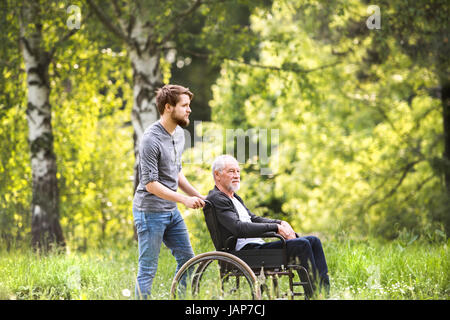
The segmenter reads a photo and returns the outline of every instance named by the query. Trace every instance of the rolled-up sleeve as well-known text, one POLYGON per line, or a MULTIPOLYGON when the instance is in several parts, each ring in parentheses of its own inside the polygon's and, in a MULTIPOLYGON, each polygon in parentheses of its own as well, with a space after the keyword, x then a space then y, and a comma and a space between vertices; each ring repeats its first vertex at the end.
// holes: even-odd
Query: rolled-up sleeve
POLYGON ((141 181, 144 186, 150 182, 158 180, 159 176, 158 164, 158 160, 160 156, 160 151, 158 143, 156 139, 152 139, 149 137, 144 137, 141 143, 139 153, 140 159, 140 163, 141 181))

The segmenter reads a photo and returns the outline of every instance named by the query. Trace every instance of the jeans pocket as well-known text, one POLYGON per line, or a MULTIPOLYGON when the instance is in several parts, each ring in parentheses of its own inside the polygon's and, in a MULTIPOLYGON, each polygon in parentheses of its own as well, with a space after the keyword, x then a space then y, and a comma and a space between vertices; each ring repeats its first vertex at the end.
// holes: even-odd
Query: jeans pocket
POLYGON ((146 225, 146 224, 140 221, 139 222, 135 222, 136 230, 137 233, 140 234, 141 234, 147 230, 146 225))
POLYGON ((146 231, 147 228, 146 223, 144 216, 144 213, 137 211, 133 210, 133 215, 134 223, 136 228, 136 232, 139 234, 146 231))

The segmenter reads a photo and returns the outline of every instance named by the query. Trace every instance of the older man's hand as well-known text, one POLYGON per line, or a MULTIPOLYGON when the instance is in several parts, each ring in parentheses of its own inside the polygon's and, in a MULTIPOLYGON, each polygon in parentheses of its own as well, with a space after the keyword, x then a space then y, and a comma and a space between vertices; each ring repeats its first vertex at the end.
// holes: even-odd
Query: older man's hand
POLYGON ((285 238, 287 240, 296 238, 296 236, 295 232, 289 224, 288 222, 282 221, 281 224, 278 225, 278 234, 279 234, 285 238))

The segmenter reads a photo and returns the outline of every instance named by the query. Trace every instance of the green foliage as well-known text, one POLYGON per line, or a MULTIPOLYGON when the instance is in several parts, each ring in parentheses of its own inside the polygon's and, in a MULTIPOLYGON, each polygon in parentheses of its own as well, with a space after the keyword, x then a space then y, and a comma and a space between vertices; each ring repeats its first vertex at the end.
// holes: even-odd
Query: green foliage
POLYGON ((0 151, 0 241, 8 244, 15 239, 26 239, 31 223, 30 217, 31 185, 31 171, 29 163, 29 148, 27 142, 27 124, 25 115, 26 103, 26 96, 19 93, 24 92, 26 87, 24 80, 23 66, 18 46, 19 30, 17 19, 16 4, 8 0, 0 5, 2 12, 0 19, 1 30, 0 39, 0 151))
POLYGON ((111 49, 92 44, 80 34, 74 35, 74 41, 84 48, 82 55, 76 59, 71 59, 72 52, 64 52, 56 63, 54 72, 59 72, 63 75, 60 80, 62 85, 55 85, 54 114, 55 149, 58 156, 58 178, 60 185, 61 209, 61 222, 67 238, 72 241, 73 245, 82 247, 93 246, 107 239, 123 240, 132 238, 133 230, 130 208, 133 192, 133 165, 134 159, 132 129, 129 120, 131 101, 132 91, 130 81, 131 73, 124 51, 115 52, 111 49))
MULTIPOLYGON (((270 165, 275 173, 272 177, 257 175, 252 179, 243 179, 244 189, 240 192, 262 212, 274 216, 283 216, 303 231, 344 229, 357 233, 369 233, 395 239, 399 227, 420 233, 427 228, 449 230, 447 198, 440 173, 435 170, 435 159, 441 157, 443 150, 440 100, 430 96, 428 89, 439 84, 439 79, 432 71, 417 64, 399 48, 394 41, 384 40, 385 57, 377 63, 367 63, 368 50, 378 34, 364 31, 364 38, 353 35, 339 36, 340 43, 331 45, 322 39, 328 34, 320 29, 314 33, 313 26, 325 28, 315 9, 310 16, 301 14, 302 10, 315 8, 310 2, 276 1, 270 12, 262 11, 252 16, 252 30, 265 39, 260 46, 259 60, 246 65, 228 61, 222 65, 221 76, 213 88, 212 119, 227 128, 280 128, 278 155, 270 165), (346 52, 342 57, 335 52, 346 52)), ((328 28, 349 26, 352 15, 332 14, 326 18, 328 28)), ((360 17, 364 15, 365 6, 355 1, 349 10, 360 17)), ((244 165, 244 172, 250 169, 244 165)))
POLYGON ((27 235, 30 231, 31 217, 30 207, 31 195, 31 169, 29 163, 28 145, 26 143, 27 126, 24 112, 17 106, 7 111, 4 116, 0 120, 0 148, 2 151, 0 154, 0 210, 0 238, 2 242, 9 243, 14 239, 20 240, 27 239, 27 235))
MULTIPOLYGON (((280 1, 228 1, 203 4, 173 36, 178 58, 184 61, 191 55, 208 56, 208 69, 197 63, 187 76, 179 79, 196 79, 196 85, 207 87, 215 75, 204 74, 220 66, 219 77, 213 87, 211 123, 203 123, 199 133, 206 138, 183 154, 183 169, 190 182, 204 195, 214 186, 209 168, 215 156, 225 152, 233 141, 213 140, 218 136, 224 137, 227 129, 279 129, 279 144, 268 165, 275 174, 261 175, 262 159, 249 159, 243 164, 241 194, 254 213, 287 220, 300 232, 320 231, 335 232, 344 230, 353 234, 370 234, 393 239, 405 233, 437 239, 448 234, 450 223, 450 203, 442 177, 448 170, 448 164, 443 157, 442 103, 435 91, 446 81, 448 41, 442 29, 448 15, 442 1, 406 3, 381 1, 382 30, 370 30, 366 28, 367 4, 362 1, 280 1), (435 19, 427 19, 434 12, 435 19)), ((131 206, 133 194, 133 130, 130 124, 132 97, 132 74, 126 53, 119 43, 94 16, 86 2, 42 1, 44 48, 55 52, 49 71, 55 153, 57 158, 61 224, 70 246, 83 249, 108 240, 122 241, 133 237, 131 206), (63 42, 58 42, 67 32, 67 7, 71 4, 80 5, 82 16, 81 29, 63 42)), ((25 71, 19 48, 18 11, 14 1, 6 1, 1 16, 0 107, 0 237, 8 243, 27 238, 30 231, 31 172, 27 136, 25 71)), ((174 21, 190 4, 186 1, 131 3, 120 8, 125 19, 138 11, 155 21, 174 21)), ((191 221, 190 230, 201 243, 209 238, 199 214, 180 205, 183 214, 199 218, 191 221)), ((155 23, 155 41, 161 40, 173 25, 169 23, 155 23)), ((175 72, 168 61, 162 59, 164 79, 169 81, 175 72)), ((115 14, 113 5, 98 3, 112 18, 115 14)), ((194 112, 190 120, 203 119, 206 115, 194 112)))
MULTIPOLYGON (((126 55, 123 51, 114 51, 101 41, 96 42, 88 36, 96 35, 83 23, 80 30, 58 46, 49 71, 51 92, 50 99, 55 152, 57 156, 57 175, 60 193, 60 218, 65 236, 72 248, 94 246, 107 239, 131 239, 133 235, 132 218, 130 214, 130 207, 133 191, 133 133, 129 120, 132 92, 130 83, 131 72, 126 55)), ((26 95, 25 74, 18 71, 23 67, 16 42, 15 50, 3 48, 11 59, 1 70, 4 77, 0 82, 6 91, 0 97, 0 138, 1 151, 0 210, 1 236, 8 244, 18 240, 27 240, 30 229, 31 172, 27 136, 28 131, 25 117, 26 95)), ((68 32, 65 22, 68 17, 65 4, 51 2, 43 6, 49 10, 43 13, 45 45, 49 51, 60 35, 68 32), (55 14, 49 19, 49 13, 55 14)), ((8 28, 17 32, 18 28, 17 12, 11 11, 7 17, 10 24, 8 28)), ((18 33, 11 33, 7 41, 19 37, 18 33)))

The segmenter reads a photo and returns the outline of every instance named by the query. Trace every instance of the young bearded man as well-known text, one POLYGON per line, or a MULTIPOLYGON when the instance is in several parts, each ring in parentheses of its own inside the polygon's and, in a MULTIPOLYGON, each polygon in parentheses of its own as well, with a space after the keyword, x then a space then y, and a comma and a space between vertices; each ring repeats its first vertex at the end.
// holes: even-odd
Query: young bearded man
POLYGON ((137 231, 139 252, 138 269, 135 292, 136 298, 149 299, 151 292, 152 284, 157 268, 160 249, 162 242, 170 249, 177 262, 176 273, 185 262, 194 256, 187 229, 184 221, 177 207, 177 203, 183 203, 186 207, 195 209, 203 207, 205 198, 188 182, 182 172, 181 157, 184 147, 185 138, 183 128, 189 125, 190 105, 193 95, 188 89, 177 85, 166 85, 157 91, 156 102, 161 118, 146 129, 139 147, 139 177, 140 181, 135 193, 133 201, 133 216, 137 231), (184 195, 177 192, 178 187, 188 195, 184 195))

